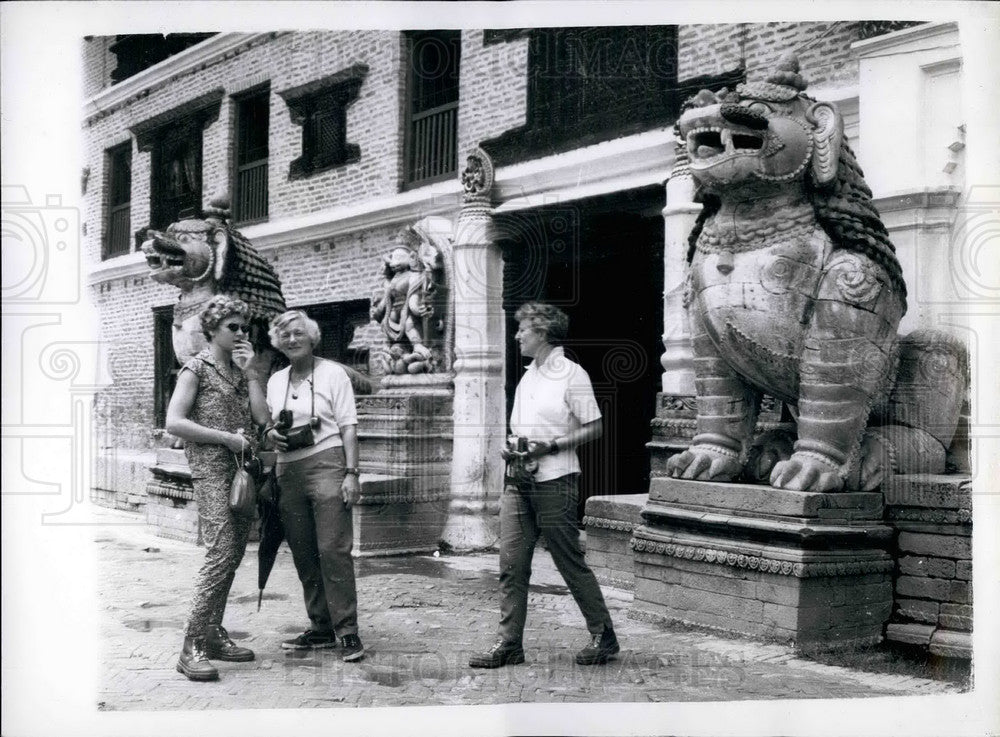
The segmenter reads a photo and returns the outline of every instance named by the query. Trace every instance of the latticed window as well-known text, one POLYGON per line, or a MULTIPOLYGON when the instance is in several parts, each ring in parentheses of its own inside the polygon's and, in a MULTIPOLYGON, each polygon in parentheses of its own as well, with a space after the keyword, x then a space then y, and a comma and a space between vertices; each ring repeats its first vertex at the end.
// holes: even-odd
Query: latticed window
POLYGON ((107 151, 108 179, 108 188, 106 234, 104 253, 104 259, 129 253, 131 240, 130 232, 131 212, 131 170, 132 156, 131 141, 107 151))
POLYGON ((233 205, 235 222, 245 223, 265 220, 268 215, 268 176, 270 89, 266 88, 254 92, 239 99, 236 108, 236 164, 233 205))
POLYGON ((457 168, 457 154, 456 150, 461 46, 461 31, 421 31, 406 33, 408 68, 408 102, 405 146, 406 152, 405 185, 411 186, 452 177, 457 168))
POLYGON ((329 76, 277 93, 286 101, 293 122, 302 126, 302 155, 291 163, 289 175, 292 179, 309 176, 339 166, 356 162, 360 159, 360 148, 347 140, 347 109, 357 97, 368 69, 365 65, 354 65, 329 76))

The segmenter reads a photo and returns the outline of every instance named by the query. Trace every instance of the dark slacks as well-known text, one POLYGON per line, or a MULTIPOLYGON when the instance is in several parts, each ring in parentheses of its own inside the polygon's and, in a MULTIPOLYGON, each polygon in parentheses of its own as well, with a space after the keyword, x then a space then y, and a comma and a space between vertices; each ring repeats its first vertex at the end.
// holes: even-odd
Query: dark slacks
POLYGON ((342 446, 324 450, 301 460, 276 465, 280 492, 279 508, 296 569, 302 586, 306 608, 313 631, 334 632, 339 636, 357 633, 357 600, 354 563, 351 553, 353 542, 352 511, 344 505, 341 488, 345 473, 345 458, 342 446))
POLYGON ((206 551, 205 559, 198 575, 190 614, 185 630, 187 637, 202 637, 207 626, 221 624, 229 594, 238 568, 244 556, 252 520, 233 514, 228 507, 229 488, 235 469, 235 464, 231 472, 210 477, 192 479, 201 525, 202 538, 206 551))
POLYGON ((550 553, 583 615, 589 632, 597 635, 613 625, 598 582, 586 563, 580 543, 576 517, 578 489, 578 474, 570 474, 550 481, 522 483, 519 488, 509 486, 504 490, 501 501, 500 577, 501 603, 500 637, 507 642, 521 642, 526 619, 531 562, 539 535, 545 536, 550 553))

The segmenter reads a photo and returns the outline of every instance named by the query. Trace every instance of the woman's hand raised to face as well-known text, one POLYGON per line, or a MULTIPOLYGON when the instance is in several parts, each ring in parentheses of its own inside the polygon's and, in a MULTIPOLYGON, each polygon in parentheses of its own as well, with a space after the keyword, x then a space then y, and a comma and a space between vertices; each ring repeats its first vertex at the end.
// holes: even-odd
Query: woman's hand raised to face
POLYGON ((243 340, 236 341, 232 353, 232 359, 236 366, 243 371, 246 371, 253 362, 255 355, 252 345, 249 340, 243 340))

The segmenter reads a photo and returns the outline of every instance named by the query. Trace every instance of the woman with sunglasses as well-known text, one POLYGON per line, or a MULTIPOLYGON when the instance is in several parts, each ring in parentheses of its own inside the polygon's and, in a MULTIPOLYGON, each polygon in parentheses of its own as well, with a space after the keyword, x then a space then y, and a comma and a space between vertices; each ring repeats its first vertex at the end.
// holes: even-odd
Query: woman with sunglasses
POLYGON ((267 407, 259 375, 253 370, 254 351, 248 338, 250 309, 245 302, 220 295, 211 299, 200 316, 201 327, 209 345, 186 363, 181 370, 167 411, 166 430, 184 441, 201 523, 201 532, 206 551, 204 562, 199 572, 177 670, 193 681, 217 680, 219 673, 209 659, 234 662, 253 661, 255 653, 234 643, 222 625, 226 602, 238 567, 243 558, 252 521, 233 514, 228 507, 229 489, 242 455, 251 450, 252 422, 262 425, 267 421, 267 407))
POLYGON ((364 649, 358 634, 356 581, 352 555, 353 527, 351 507, 359 498, 357 419, 354 391, 346 370, 338 364, 315 356, 313 352, 320 339, 319 325, 300 310, 290 310, 273 319, 269 333, 273 345, 289 359, 291 365, 272 375, 267 384, 267 402, 272 418, 265 437, 277 450, 276 472, 280 488, 279 511, 301 584, 310 625, 303 633, 282 643, 283 649, 302 650, 336 647, 340 637, 341 659, 351 663, 364 657, 364 649))

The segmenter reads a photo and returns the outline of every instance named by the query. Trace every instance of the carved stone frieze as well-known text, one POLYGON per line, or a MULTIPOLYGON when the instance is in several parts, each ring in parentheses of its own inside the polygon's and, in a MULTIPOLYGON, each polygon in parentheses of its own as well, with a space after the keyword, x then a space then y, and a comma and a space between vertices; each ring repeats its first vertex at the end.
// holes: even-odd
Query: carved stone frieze
POLYGON ((893 571, 895 563, 891 560, 862 560, 835 562, 794 562, 716 549, 681 545, 634 538, 630 541, 630 547, 638 553, 651 553, 659 555, 734 567, 799 578, 839 576, 855 576, 873 573, 887 573, 893 571))

